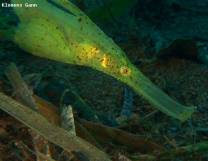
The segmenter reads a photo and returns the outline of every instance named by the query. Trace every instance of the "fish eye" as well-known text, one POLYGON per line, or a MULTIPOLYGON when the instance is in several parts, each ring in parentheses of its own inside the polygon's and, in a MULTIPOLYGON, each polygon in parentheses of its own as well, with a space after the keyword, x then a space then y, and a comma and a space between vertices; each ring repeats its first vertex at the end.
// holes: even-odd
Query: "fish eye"
POLYGON ((129 76, 131 72, 131 70, 127 67, 121 67, 120 70, 121 75, 125 76, 129 76))

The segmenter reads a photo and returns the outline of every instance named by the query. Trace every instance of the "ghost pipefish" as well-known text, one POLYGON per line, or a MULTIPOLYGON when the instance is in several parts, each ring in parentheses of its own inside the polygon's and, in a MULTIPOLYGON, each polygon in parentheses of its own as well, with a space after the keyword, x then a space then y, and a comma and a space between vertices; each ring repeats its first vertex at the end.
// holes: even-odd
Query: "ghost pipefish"
MULTIPOLYGON (((44 1, 30 0, 30 3, 38 3, 38 7, 29 9, 25 8, 14 8, 15 13, 19 16, 20 22, 15 32, 13 41, 26 51, 34 55, 66 63, 87 66, 107 74, 125 83, 129 86, 134 89, 137 94, 141 95, 151 103, 156 108, 166 114, 179 120, 184 121, 189 118, 194 111, 195 107, 186 107, 171 98, 156 86, 146 77, 130 62, 122 49, 116 45, 112 39, 111 39, 98 27, 81 11, 74 5, 70 2, 65 0, 52 0, 44 1)), ((21 3, 28 2, 28 0, 11 0, 15 3, 21 3)))

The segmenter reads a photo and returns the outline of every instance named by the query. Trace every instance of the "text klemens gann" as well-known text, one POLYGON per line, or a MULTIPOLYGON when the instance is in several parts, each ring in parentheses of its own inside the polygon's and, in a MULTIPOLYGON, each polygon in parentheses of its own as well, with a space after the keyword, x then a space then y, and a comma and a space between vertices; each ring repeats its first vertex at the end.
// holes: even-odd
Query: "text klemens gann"
POLYGON ((3 8, 12 8, 21 7, 19 8, 24 7, 31 8, 31 7, 35 8, 33 7, 37 7, 39 6, 35 3, 2 3, 1 6, 3 8))

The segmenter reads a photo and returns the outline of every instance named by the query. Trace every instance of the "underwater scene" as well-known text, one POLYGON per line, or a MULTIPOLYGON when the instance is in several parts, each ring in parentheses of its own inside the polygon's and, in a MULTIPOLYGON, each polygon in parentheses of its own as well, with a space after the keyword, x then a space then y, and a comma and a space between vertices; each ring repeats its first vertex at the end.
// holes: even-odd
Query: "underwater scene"
POLYGON ((0 0, 0 123, 0 161, 208 161, 208 0, 70 0, 0 0))

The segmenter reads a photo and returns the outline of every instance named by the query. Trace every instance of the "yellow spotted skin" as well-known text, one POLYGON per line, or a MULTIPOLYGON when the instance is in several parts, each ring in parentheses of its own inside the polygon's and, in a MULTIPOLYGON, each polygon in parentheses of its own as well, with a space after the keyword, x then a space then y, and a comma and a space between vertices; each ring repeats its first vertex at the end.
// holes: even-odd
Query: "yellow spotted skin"
POLYGON ((87 66, 105 73, 125 83, 134 89, 136 93, 140 94, 152 104, 156 108, 170 116, 183 121, 190 117, 194 111, 194 107, 186 107, 172 99, 157 87, 147 78, 130 62, 122 49, 114 43, 114 41, 110 38, 97 26, 81 11, 69 1, 61 0, 51 0, 51 2, 43 0, 12 0, 12 3, 25 3, 29 1, 31 3, 38 3, 38 7, 28 9, 23 7, 21 8, 13 8, 19 18, 20 22, 16 30, 14 37, 14 42, 18 44, 21 48, 30 53, 38 56, 66 63, 87 66))

